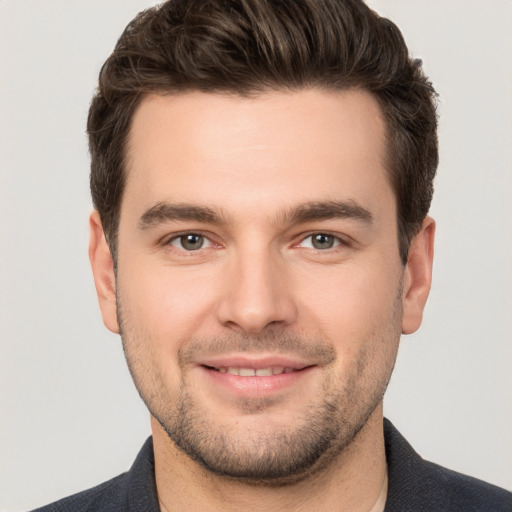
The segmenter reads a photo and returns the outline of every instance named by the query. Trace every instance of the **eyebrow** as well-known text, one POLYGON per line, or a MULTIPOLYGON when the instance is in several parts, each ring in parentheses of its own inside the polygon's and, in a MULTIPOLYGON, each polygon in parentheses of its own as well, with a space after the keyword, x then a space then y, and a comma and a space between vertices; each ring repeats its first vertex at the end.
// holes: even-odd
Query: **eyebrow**
POLYGON ((144 230, 150 228, 168 221, 194 221, 215 224, 224 224, 227 222, 223 215, 216 211, 208 207, 204 206, 181 204, 173 204, 165 202, 161 202, 148 209, 140 218, 138 222, 139 229, 144 230))
POLYGON ((313 221, 339 218, 344 219, 351 219, 364 222, 370 225, 373 221, 373 217, 370 211, 353 200, 339 201, 315 202, 301 204, 287 212, 284 217, 285 222, 292 224, 299 224, 313 221))
MULTIPOLYGON (((301 204, 282 213, 278 218, 283 223, 292 225, 315 221, 338 218, 355 220, 370 224, 374 221, 370 211, 352 200, 344 201, 309 202, 301 204)), ((144 230, 169 221, 193 221, 211 224, 227 224, 228 220, 221 212, 206 206, 160 202, 143 213, 138 222, 139 229, 144 230)))

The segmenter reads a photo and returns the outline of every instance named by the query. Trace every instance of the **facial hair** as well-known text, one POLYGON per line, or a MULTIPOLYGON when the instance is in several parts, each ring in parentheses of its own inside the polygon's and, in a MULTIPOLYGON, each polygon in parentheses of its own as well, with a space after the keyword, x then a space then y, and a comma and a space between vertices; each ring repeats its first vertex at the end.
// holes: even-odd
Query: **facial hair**
POLYGON ((148 367, 146 348, 152 346, 149 337, 131 326, 129 320, 125 319, 118 299, 118 316, 124 351, 132 377, 141 397, 150 411, 177 447, 209 472, 255 485, 279 486, 295 483, 323 469, 351 444, 382 400, 394 365, 400 335, 401 301, 397 300, 386 330, 378 339, 370 339, 362 345, 357 358, 357 364, 341 380, 336 377, 337 352, 326 340, 291 335, 278 328, 271 327, 256 336, 232 333, 222 338, 189 340, 177 354, 181 378, 178 389, 170 390, 156 368, 148 367), (265 397, 238 400, 237 404, 240 416, 252 415, 259 427, 240 431, 198 401, 189 377, 192 364, 199 357, 242 352, 250 354, 267 353, 281 353, 313 360, 322 368, 323 381, 317 388, 317 394, 293 419, 293 424, 273 423, 265 424, 266 413, 280 407, 279 398, 265 397), (394 349, 384 349, 385 344, 394 349))

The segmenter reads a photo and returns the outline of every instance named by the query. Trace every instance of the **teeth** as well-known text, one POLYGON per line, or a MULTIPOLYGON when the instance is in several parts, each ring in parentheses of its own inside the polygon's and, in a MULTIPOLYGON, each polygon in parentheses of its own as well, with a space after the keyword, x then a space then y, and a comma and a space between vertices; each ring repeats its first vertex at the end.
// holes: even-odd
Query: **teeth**
POLYGON ((255 371, 255 375, 258 376, 269 376, 273 375, 273 372, 271 368, 266 368, 264 369, 258 369, 255 371))
POLYGON ((285 373, 291 373, 295 370, 291 368, 281 367, 273 367, 257 369, 250 368, 230 367, 220 367, 215 369, 222 373, 226 373, 239 376, 247 377, 262 376, 266 376, 279 375, 285 373))

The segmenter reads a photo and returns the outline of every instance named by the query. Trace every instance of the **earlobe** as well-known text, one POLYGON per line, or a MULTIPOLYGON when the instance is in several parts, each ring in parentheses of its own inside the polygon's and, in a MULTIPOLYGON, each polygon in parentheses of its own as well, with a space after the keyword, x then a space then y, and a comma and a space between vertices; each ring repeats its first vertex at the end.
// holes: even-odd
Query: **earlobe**
POLYGON ((103 319, 105 326, 111 331, 115 333, 119 333, 119 327, 117 319, 117 308, 116 289, 114 265, 110 250, 106 241, 99 213, 96 210, 91 213, 89 220, 90 233, 89 248, 89 257, 93 273, 96 290, 103 319))
POLYGON ((413 239, 410 246, 409 255, 404 275, 403 290, 403 301, 402 334, 410 334, 414 332, 420 327, 422 320, 424 308, 428 297, 431 285, 434 247, 435 223, 431 217, 426 217, 419 232, 413 239))

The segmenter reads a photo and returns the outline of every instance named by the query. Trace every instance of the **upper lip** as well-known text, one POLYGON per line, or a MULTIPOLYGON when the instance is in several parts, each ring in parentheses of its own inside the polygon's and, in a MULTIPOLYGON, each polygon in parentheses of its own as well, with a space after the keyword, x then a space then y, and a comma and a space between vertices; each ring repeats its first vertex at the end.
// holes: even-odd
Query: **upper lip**
POLYGON ((222 356, 209 358, 198 362, 199 365, 214 368, 227 368, 231 367, 240 368, 261 369, 273 367, 281 367, 290 368, 294 370, 300 370, 309 366, 313 366, 314 363, 288 356, 282 355, 250 356, 248 355, 235 355, 231 356, 222 356))

